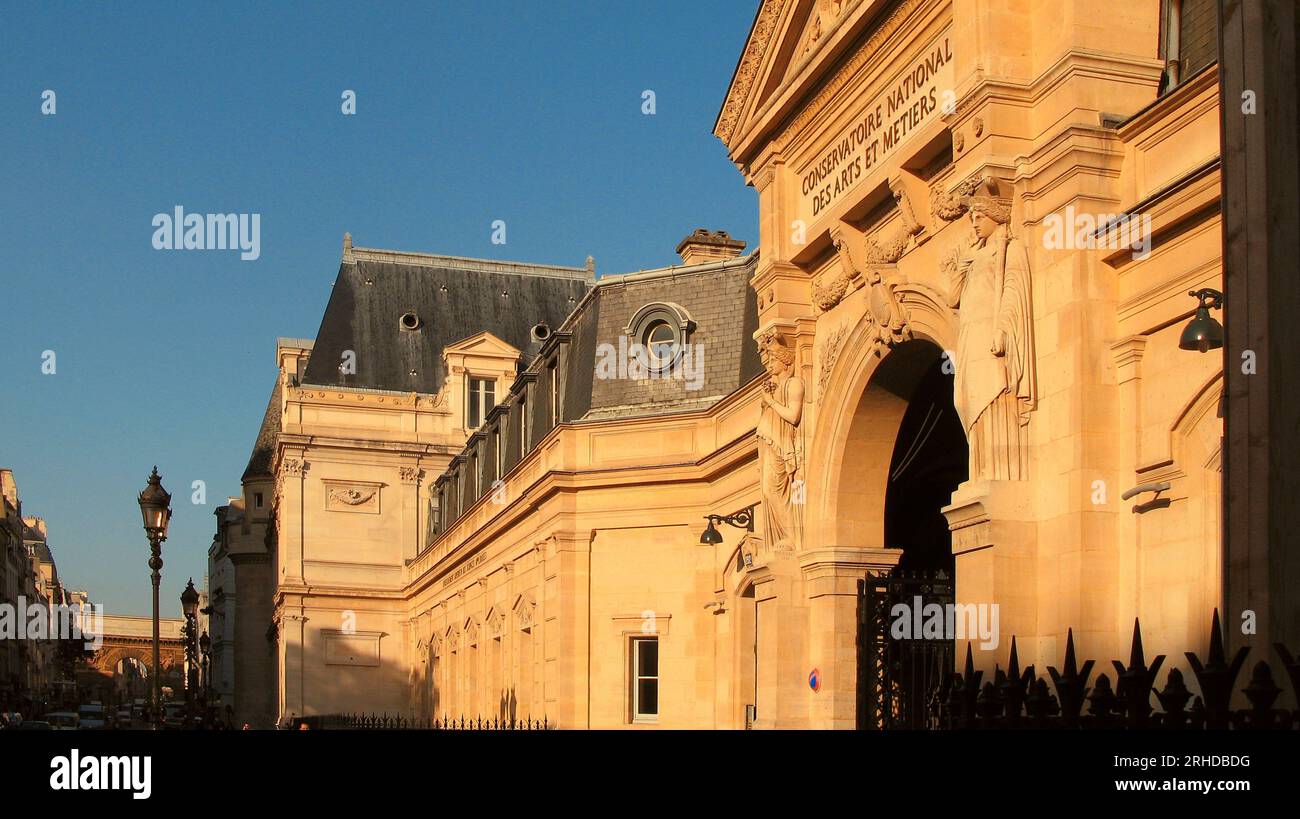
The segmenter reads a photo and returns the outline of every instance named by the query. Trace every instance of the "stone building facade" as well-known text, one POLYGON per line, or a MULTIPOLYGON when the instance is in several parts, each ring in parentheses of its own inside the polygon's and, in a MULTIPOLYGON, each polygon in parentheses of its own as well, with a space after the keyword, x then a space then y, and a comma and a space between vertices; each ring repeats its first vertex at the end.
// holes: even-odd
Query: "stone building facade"
MULTIPOLYGON (((60 580, 56 562, 49 544, 46 523, 42 517, 24 516, 16 480, 11 469, 0 469, 0 579, 0 603, 8 609, 7 621, 13 628, 19 617, 35 608, 84 602, 85 593, 68 590, 60 580)), ((0 641, 0 705, 25 706, 29 715, 33 706, 57 700, 57 686, 70 683, 67 655, 60 647, 59 641, 25 633, 22 638, 6 634, 0 641)))
POLYGON ((1014 634, 1023 664, 1059 664, 1069 628, 1085 656, 1120 656, 1139 617, 1148 650, 1176 657, 1205 648, 1210 611, 1223 605, 1224 564, 1219 539, 1222 357, 1179 349, 1179 333, 1196 306, 1188 291, 1222 287, 1219 199, 1219 101, 1212 19, 1199 2, 1060 0, 763 0, 714 128, 759 199, 758 251, 744 257, 731 237, 699 231, 681 244, 683 265, 592 281, 590 272, 345 247, 339 278, 316 341, 280 343, 280 375, 245 483, 266 510, 246 538, 261 587, 250 593, 237 560, 236 701, 275 695, 268 716, 378 710, 421 716, 546 717, 563 727, 855 727, 861 716, 857 646, 860 580, 898 568, 953 576, 958 602, 996 610, 995 648, 971 640, 977 666, 1002 665, 1014 634), (705 354, 699 379, 650 376, 688 363, 696 345, 705 354), (701 541, 710 514, 741 523, 701 541))

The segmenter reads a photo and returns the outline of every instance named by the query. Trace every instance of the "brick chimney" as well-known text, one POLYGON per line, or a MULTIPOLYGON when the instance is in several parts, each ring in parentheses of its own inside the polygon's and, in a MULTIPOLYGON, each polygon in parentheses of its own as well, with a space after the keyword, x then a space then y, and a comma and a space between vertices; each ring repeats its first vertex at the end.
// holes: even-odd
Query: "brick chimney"
POLYGON ((746 245, 744 241, 732 239, 726 231, 710 231, 704 228, 699 228, 679 242, 676 249, 684 264, 691 265, 734 258, 742 252, 746 245))

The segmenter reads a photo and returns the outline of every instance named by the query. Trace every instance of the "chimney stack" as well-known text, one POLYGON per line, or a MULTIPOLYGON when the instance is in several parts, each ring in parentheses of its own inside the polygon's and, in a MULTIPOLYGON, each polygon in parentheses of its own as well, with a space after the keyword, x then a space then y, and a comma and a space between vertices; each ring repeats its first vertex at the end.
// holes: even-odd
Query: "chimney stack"
POLYGON ((744 241, 732 239, 726 231, 710 231, 704 228, 699 228, 686 237, 677 245, 676 250, 682 260, 683 264, 690 265, 735 258, 742 252, 746 245, 744 241))

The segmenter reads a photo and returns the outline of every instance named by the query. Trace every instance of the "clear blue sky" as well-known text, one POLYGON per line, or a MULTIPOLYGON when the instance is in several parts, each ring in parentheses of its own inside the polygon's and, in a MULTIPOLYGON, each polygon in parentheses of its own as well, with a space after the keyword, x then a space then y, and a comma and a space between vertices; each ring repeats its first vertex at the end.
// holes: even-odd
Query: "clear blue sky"
POLYGON ((701 225, 756 242, 756 199, 711 132, 757 2, 655 2, 640 3, 493 2, 352 4, 6 4, 0 28, 0 383, 0 465, 14 470, 26 514, 46 517, 61 577, 118 615, 149 613, 148 557, 135 498, 155 462, 175 500, 162 589, 163 616, 176 616, 186 577, 202 578, 214 527, 213 510, 238 488, 274 376, 276 336, 314 337, 338 266, 344 230, 358 245, 578 265, 591 253, 603 274, 671 264, 676 241, 701 225), (153 217, 180 204, 188 211, 261 214, 261 258, 246 262, 230 252, 153 250, 153 217), (357 115, 340 113, 343 90, 356 90, 357 115), (507 223, 507 245, 491 244, 491 222, 507 223), (190 503, 194 480, 206 481, 207 504, 190 503), (56 92, 57 114, 40 113, 44 90, 56 92), (640 113, 645 89, 656 92, 656 115, 640 113), (56 352, 57 373, 41 374, 44 350, 56 352))

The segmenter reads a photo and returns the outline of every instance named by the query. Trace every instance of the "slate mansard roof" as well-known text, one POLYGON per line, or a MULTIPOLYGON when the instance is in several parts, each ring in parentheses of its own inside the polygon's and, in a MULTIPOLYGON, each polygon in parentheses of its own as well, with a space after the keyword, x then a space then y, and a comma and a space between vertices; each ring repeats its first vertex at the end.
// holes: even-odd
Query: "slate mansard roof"
POLYGON ((760 376, 763 370, 754 337, 758 327, 756 295, 749 285, 757 260, 757 254, 742 257, 602 278, 552 336, 533 354, 526 350, 527 367, 461 451, 435 482, 439 524, 430 530, 430 543, 489 490, 498 470, 467 468, 469 462, 497 465, 503 478, 559 423, 599 423, 606 420, 703 411, 760 376), (639 341, 645 331, 634 326, 643 315, 660 316, 653 321, 674 321, 684 332, 677 337, 699 352, 698 379, 641 379, 615 374, 605 365, 597 376, 599 362, 620 346, 639 341))
POLYGON ((541 322, 557 328, 594 285, 591 268, 562 267, 355 248, 348 244, 302 380, 305 384, 375 389, 432 394, 440 390, 445 379, 441 357, 444 347, 487 330, 523 352, 531 343, 531 328, 541 322), (355 375, 340 371, 346 350, 355 352, 355 375), (402 316, 413 313, 419 325, 413 330, 402 328, 402 316))
POLYGON ((255 478, 271 477, 271 470, 277 438, 281 428, 281 398, 282 394, 280 378, 277 378, 275 382, 253 450, 241 480, 246 481, 255 478))

